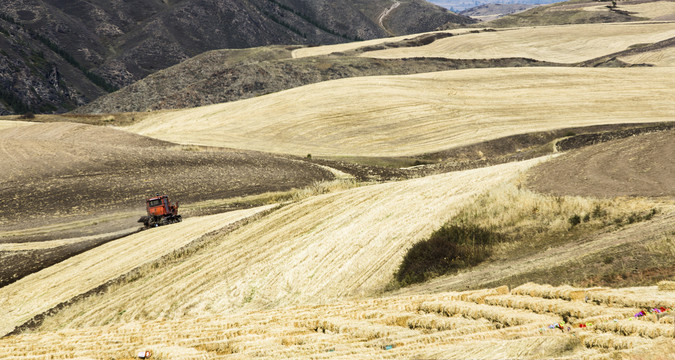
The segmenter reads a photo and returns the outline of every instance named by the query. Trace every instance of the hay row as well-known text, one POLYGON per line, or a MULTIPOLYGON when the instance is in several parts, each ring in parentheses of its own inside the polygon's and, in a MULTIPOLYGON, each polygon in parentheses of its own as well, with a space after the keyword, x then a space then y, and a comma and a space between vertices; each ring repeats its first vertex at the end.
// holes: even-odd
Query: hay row
POLYGON ((675 330, 672 325, 664 324, 652 323, 634 320, 619 320, 615 321, 609 321, 595 324, 595 329, 608 332, 613 332, 627 336, 639 336, 648 337, 654 339, 662 336, 671 338, 675 337, 675 330))
POLYGON ((497 323, 507 326, 514 326, 526 324, 537 323, 545 324, 558 322, 562 319, 556 316, 535 314, 531 312, 495 306, 456 301, 457 302, 424 302, 419 306, 419 310, 430 313, 439 313, 448 316, 460 315, 475 319, 484 318, 497 323))
POLYGON ((640 291, 636 292, 608 290, 603 291, 594 291, 586 292, 586 298, 590 301, 600 304, 604 304, 610 306, 618 306, 634 308, 649 309, 660 307, 675 309, 675 297, 668 293, 660 294, 654 294, 654 292, 648 292, 640 291))
POLYGON ((550 313, 555 314, 563 318, 569 318, 582 319, 594 316, 603 315, 609 315, 614 317, 623 318, 634 315, 636 309, 628 308, 611 308, 579 302, 572 302, 564 300, 552 299, 534 298, 529 296, 513 295, 495 296, 489 297, 484 300, 486 304, 511 308, 528 310, 540 314, 550 313))
POLYGON ((636 336, 618 336, 614 334, 605 334, 590 333, 586 334, 580 334, 579 336, 586 347, 593 348, 598 348, 614 350, 631 349, 644 344, 647 339, 636 336))
POLYGON ((662 281, 657 284, 659 292, 660 291, 675 291, 675 281, 664 281, 666 280, 662 281))
POLYGON ((587 289, 577 288, 565 285, 564 286, 554 287, 550 285, 543 285, 531 283, 526 283, 511 290, 511 294, 516 295, 524 295, 549 299, 560 299, 570 301, 584 301, 587 292, 603 289, 601 288, 595 288, 587 289))
POLYGON ((509 294, 509 290, 508 286, 502 286, 497 288, 485 289, 474 291, 465 292, 458 295, 452 300, 458 300, 470 302, 474 302, 480 304, 485 303, 485 298, 489 296, 501 295, 505 295, 509 294))

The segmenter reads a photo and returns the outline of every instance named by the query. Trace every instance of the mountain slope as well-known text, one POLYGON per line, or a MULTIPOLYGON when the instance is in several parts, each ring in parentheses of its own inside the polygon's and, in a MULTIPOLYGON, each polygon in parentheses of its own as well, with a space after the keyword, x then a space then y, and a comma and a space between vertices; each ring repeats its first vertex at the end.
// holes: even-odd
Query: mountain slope
MULTIPOLYGON (((386 20, 388 28, 383 28, 376 17, 366 15, 357 0, 189 0, 167 1, 148 0, 114 1, 94 0, 73 5, 71 1, 55 0, 18 0, 0 3, 0 27, 14 26, 29 34, 22 39, 31 47, 48 45, 56 57, 68 58, 113 87, 127 85, 150 74, 208 50, 228 48, 244 48, 275 44, 327 44, 431 30, 445 22, 471 22, 468 18, 459 16, 420 0, 404 0, 405 19, 393 12, 386 20)), ((381 12, 392 5, 389 0, 377 0, 368 5, 381 12)), ((80 99, 85 102, 98 96, 95 92, 85 91, 80 99)), ((16 36, 0 30, 0 41, 11 41, 16 36)), ((25 108, 5 107, 11 112, 20 112, 25 108)), ((0 56, 11 59, 16 57, 8 53, 0 56)), ((12 69, 1 69, 6 76, 12 69)), ((75 81, 67 76, 64 81, 70 83, 75 81)), ((31 110, 42 110, 32 105, 31 110)))

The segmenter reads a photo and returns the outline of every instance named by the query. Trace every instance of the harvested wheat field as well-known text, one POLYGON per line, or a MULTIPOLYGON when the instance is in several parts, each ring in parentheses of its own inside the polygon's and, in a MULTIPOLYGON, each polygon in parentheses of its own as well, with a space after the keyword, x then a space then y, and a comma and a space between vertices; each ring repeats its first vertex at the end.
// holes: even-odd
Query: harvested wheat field
MULTIPOLYGON (((656 21, 671 21, 675 20, 675 2, 671 1, 627 1, 623 2, 617 2, 617 10, 629 12, 631 16, 635 16, 645 18, 656 21)), ((606 5, 598 5, 593 3, 589 3, 590 6, 582 7, 581 10, 588 11, 607 11, 606 5)))
POLYGON ((318 359, 387 358, 463 359, 467 358, 578 359, 633 358, 675 359, 675 353, 672 291, 660 291, 654 287, 622 289, 556 287, 526 284, 510 291, 505 287, 463 292, 388 297, 314 306, 302 306, 270 310, 259 310, 237 315, 215 315, 174 320, 142 321, 6 337, 0 340, 0 356, 4 359, 133 359, 139 352, 152 351, 152 359, 198 359, 307 358, 318 359))
POLYGON ((655 66, 675 66, 675 47, 669 47, 663 49, 641 53, 622 57, 619 57, 619 60, 629 63, 634 64, 647 64, 655 66))
POLYGON ((468 29, 455 29, 450 31, 446 31, 423 33, 394 37, 383 38, 370 40, 337 44, 300 48, 292 51, 292 58, 298 58, 326 55, 336 53, 340 53, 358 49, 390 43, 394 43, 404 41, 431 34, 446 34, 459 35, 468 33, 475 30, 467 28, 468 29))
POLYGON ((664 131, 656 133, 643 134, 571 151, 544 164, 539 165, 530 172, 528 186, 536 191, 559 195, 570 195, 604 197, 627 196, 675 197, 675 156, 675 131, 664 131))
POLYGON ((185 110, 163 112, 125 129, 136 133, 178 143, 220 146, 300 155, 345 156, 401 156, 428 153, 520 133, 599 124, 669 121, 675 117, 671 99, 675 99, 675 68, 505 68, 460 70, 407 76, 383 76, 345 79, 310 85, 252 99, 185 110))
POLYGON ((6 334, 34 317, 74 298, 93 290, 109 281, 128 274, 133 270, 153 263, 165 256, 169 256, 196 241, 206 234, 226 227, 239 221, 271 208, 267 206, 246 210, 242 210, 203 217, 188 218, 181 223, 155 229, 151 229, 108 243, 30 275, 12 284, 0 288, 0 333, 6 334))
MULTIPOLYGON (((172 318, 234 312, 250 309, 273 308, 298 304, 322 304, 340 299, 371 295, 381 292, 390 281, 408 247, 427 236, 451 217, 457 209, 474 195, 500 183, 509 181, 540 160, 533 160, 486 168, 440 175, 405 181, 366 186, 345 191, 317 196, 284 207, 263 218, 215 239, 212 246, 185 259, 168 263, 132 282, 119 284, 107 292, 80 301, 44 321, 43 329, 107 324, 141 319, 172 318)), ((43 278, 39 277, 24 278, 13 285, 40 289, 45 283, 73 281, 54 273, 55 279, 43 278)), ((1 288, 0 297, 5 296, 7 288, 1 288)), ((6 306, 12 308, 12 303, 7 301, 6 306)))
POLYGON ((259 153, 221 149, 204 149, 197 147, 185 147, 110 128, 71 123, 37 123, 0 129, 0 199, 0 243, 35 241, 86 236, 115 232, 137 226, 136 220, 145 213, 145 198, 159 192, 166 193, 175 201, 187 203, 303 187, 318 181, 332 179, 333 175, 325 169, 301 161, 259 153))
POLYGON ((632 45, 657 42, 675 37, 675 23, 633 23, 568 25, 533 27, 499 30, 495 32, 483 32, 439 39, 428 45, 417 47, 397 48, 365 52, 360 56, 383 58, 440 57, 456 59, 470 59, 493 58, 522 57, 561 63, 576 63, 628 49, 632 45))
POLYGON ((1 120, 0 121, 0 131, 3 130, 17 127, 22 126, 34 125, 35 124, 31 122, 21 121, 1 120))

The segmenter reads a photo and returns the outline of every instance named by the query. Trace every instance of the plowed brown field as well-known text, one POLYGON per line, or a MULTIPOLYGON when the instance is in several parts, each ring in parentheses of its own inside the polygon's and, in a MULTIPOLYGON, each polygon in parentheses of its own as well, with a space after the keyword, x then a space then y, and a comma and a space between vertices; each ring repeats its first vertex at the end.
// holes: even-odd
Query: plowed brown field
POLYGON ((210 151, 196 147, 184 147, 110 128, 70 123, 21 124, 0 131, 0 243, 42 240, 86 236, 138 227, 136 220, 145 213, 145 198, 159 192, 168 194, 172 200, 185 203, 303 187, 315 182, 334 178, 329 171, 305 162, 260 153, 222 149, 210 151))
POLYGON ((596 145, 569 152, 551 161, 536 167, 530 173, 528 186, 537 191, 559 195, 574 195, 604 197, 627 196, 675 197, 675 156, 675 132, 669 131, 649 134, 643 134, 624 139, 596 145))

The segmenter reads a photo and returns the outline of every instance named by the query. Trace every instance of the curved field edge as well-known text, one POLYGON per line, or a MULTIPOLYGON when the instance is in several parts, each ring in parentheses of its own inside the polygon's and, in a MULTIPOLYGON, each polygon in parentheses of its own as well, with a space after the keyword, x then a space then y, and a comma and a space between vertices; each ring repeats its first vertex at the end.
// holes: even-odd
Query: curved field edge
POLYGON ((317 196, 286 206, 263 218, 216 239, 211 247, 102 294, 85 299, 45 319, 42 328, 47 329, 129 321, 133 319, 174 318, 183 316, 223 313, 310 303, 322 303, 381 292, 389 282, 408 247, 427 236, 451 217, 460 206, 485 189, 512 179, 541 159, 528 161, 416 179, 361 187, 340 192, 317 196))
POLYGON ((361 56, 379 58, 409 58, 422 57, 462 59, 472 59, 520 57, 552 62, 573 64, 589 60, 627 49, 635 44, 655 43, 675 37, 675 23, 638 23, 592 24, 528 27, 469 34, 439 39, 430 44, 418 47, 405 47, 364 52, 361 56))
POLYGON ((197 240, 204 235, 271 208, 271 205, 263 207, 197 218, 189 218, 180 223, 148 230, 110 242, 32 274, 0 289, 0 333, 6 334, 35 317, 59 305, 88 292, 145 264, 151 263, 162 257, 178 250, 197 240))
POLYGON ((301 87, 252 99, 185 110, 161 112, 125 129, 144 135, 179 143, 228 147, 307 156, 407 156, 440 151, 455 147, 526 132, 605 124, 671 121, 675 114, 667 100, 675 95, 675 68, 507 68, 503 69, 472 69, 404 76, 365 77, 330 81, 301 87))

